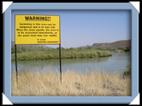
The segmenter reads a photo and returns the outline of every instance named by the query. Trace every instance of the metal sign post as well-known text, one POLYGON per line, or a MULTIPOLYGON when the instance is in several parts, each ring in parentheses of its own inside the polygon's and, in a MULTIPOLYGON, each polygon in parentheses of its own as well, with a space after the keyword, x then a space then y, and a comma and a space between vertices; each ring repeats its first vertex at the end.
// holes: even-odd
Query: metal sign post
POLYGON ((62 63, 61 58, 61 44, 59 44, 59 56, 60 68, 60 81, 62 84, 62 64, 61 61, 62 63))
POLYGON ((18 86, 18 75, 17 62, 17 47, 15 43, 15 64, 16 76, 16 80, 18 86))

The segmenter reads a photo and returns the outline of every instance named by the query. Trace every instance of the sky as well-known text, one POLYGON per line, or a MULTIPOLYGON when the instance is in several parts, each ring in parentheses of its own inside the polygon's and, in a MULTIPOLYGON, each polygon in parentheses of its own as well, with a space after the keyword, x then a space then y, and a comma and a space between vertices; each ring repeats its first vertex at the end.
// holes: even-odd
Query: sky
POLYGON ((99 11, 91 10, 93 11, 82 10, 84 11, 75 10, 77 11, 69 10, 51 10, 49 11, 25 11, 21 12, 19 11, 15 11, 14 14, 22 13, 25 14, 38 14, 55 15, 59 15, 60 17, 61 39, 61 43, 62 47, 68 48, 73 47, 78 47, 82 46, 91 45, 95 43, 99 43, 110 42, 121 40, 129 40, 130 38, 130 25, 131 27, 130 20, 130 12, 128 11, 99 11))

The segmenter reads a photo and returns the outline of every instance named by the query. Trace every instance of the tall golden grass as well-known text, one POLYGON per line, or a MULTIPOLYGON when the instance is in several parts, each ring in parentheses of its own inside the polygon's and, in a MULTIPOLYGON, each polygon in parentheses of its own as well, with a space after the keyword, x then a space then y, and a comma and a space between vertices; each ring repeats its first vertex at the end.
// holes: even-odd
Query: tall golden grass
POLYGON ((63 73, 62 80, 62 84, 60 81, 60 77, 59 73, 51 72, 30 72, 24 71, 26 72, 19 72, 18 75, 18 81, 16 81, 16 76, 14 71, 12 74, 12 95, 17 96, 129 96, 131 95, 130 76, 127 76, 124 78, 119 74, 118 73, 114 74, 110 73, 94 72, 83 74, 71 71, 65 72, 63 73))

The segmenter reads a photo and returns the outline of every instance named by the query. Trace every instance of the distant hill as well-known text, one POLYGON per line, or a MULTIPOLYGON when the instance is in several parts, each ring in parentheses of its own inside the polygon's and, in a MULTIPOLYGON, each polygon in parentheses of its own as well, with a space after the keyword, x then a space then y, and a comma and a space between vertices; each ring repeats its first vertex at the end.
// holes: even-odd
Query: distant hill
POLYGON ((117 41, 108 43, 94 43, 92 46, 96 48, 107 49, 127 49, 125 48, 130 49, 131 43, 131 41, 129 40, 119 40, 121 41, 117 41))
MULTIPOLYGON (((94 43, 93 45, 89 46, 84 46, 78 48, 82 48, 91 47, 101 49, 130 49, 131 41, 129 40, 121 40, 119 41, 112 42, 102 43, 94 43)), ((14 47, 14 43, 12 40, 11 45, 12 49, 14 47)), ((42 45, 37 45, 40 46, 44 46, 42 45)), ((33 46, 35 45, 31 45, 29 46, 33 46)), ((23 46, 22 44, 21 46, 23 46)), ((25 45, 25 47, 26 47, 26 46, 25 45)))
MULTIPOLYGON (((11 41, 11 48, 13 48, 15 44, 15 42, 13 41, 11 41)), ((36 45, 37 46, 44 46, 42 45, 38 45, 34 44, 30 45, 30 43, 28 46, 32 47, 36 45)), ((28 45, 24 45, 23 46, 22 44, 17 46, 21 47, 26 47, 28 45)))

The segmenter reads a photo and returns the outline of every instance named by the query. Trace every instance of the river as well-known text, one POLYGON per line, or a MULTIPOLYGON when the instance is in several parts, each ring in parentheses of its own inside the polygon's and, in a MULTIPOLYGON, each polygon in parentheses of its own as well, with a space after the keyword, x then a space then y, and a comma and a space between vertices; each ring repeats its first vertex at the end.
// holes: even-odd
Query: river
MULTIPOLYGON (((74 71, 83 73, 86 72, 93 71, 116 72, 124 72, 127 68, 128 65, 130 65, 130 53, 115 53, 110 57, 95 58, 85 59, 62 59, 62 70, 63 72, 68 71, 74 71)), ((58 58, 57 60, 47 60, 29 61, 18 61, 18 71, 34 71, 46 72, 48 71, 59 72, 60 67, 58 58)), ((12 62, 12 70, 15 70, 15 64, 16 63, 12 62)))

